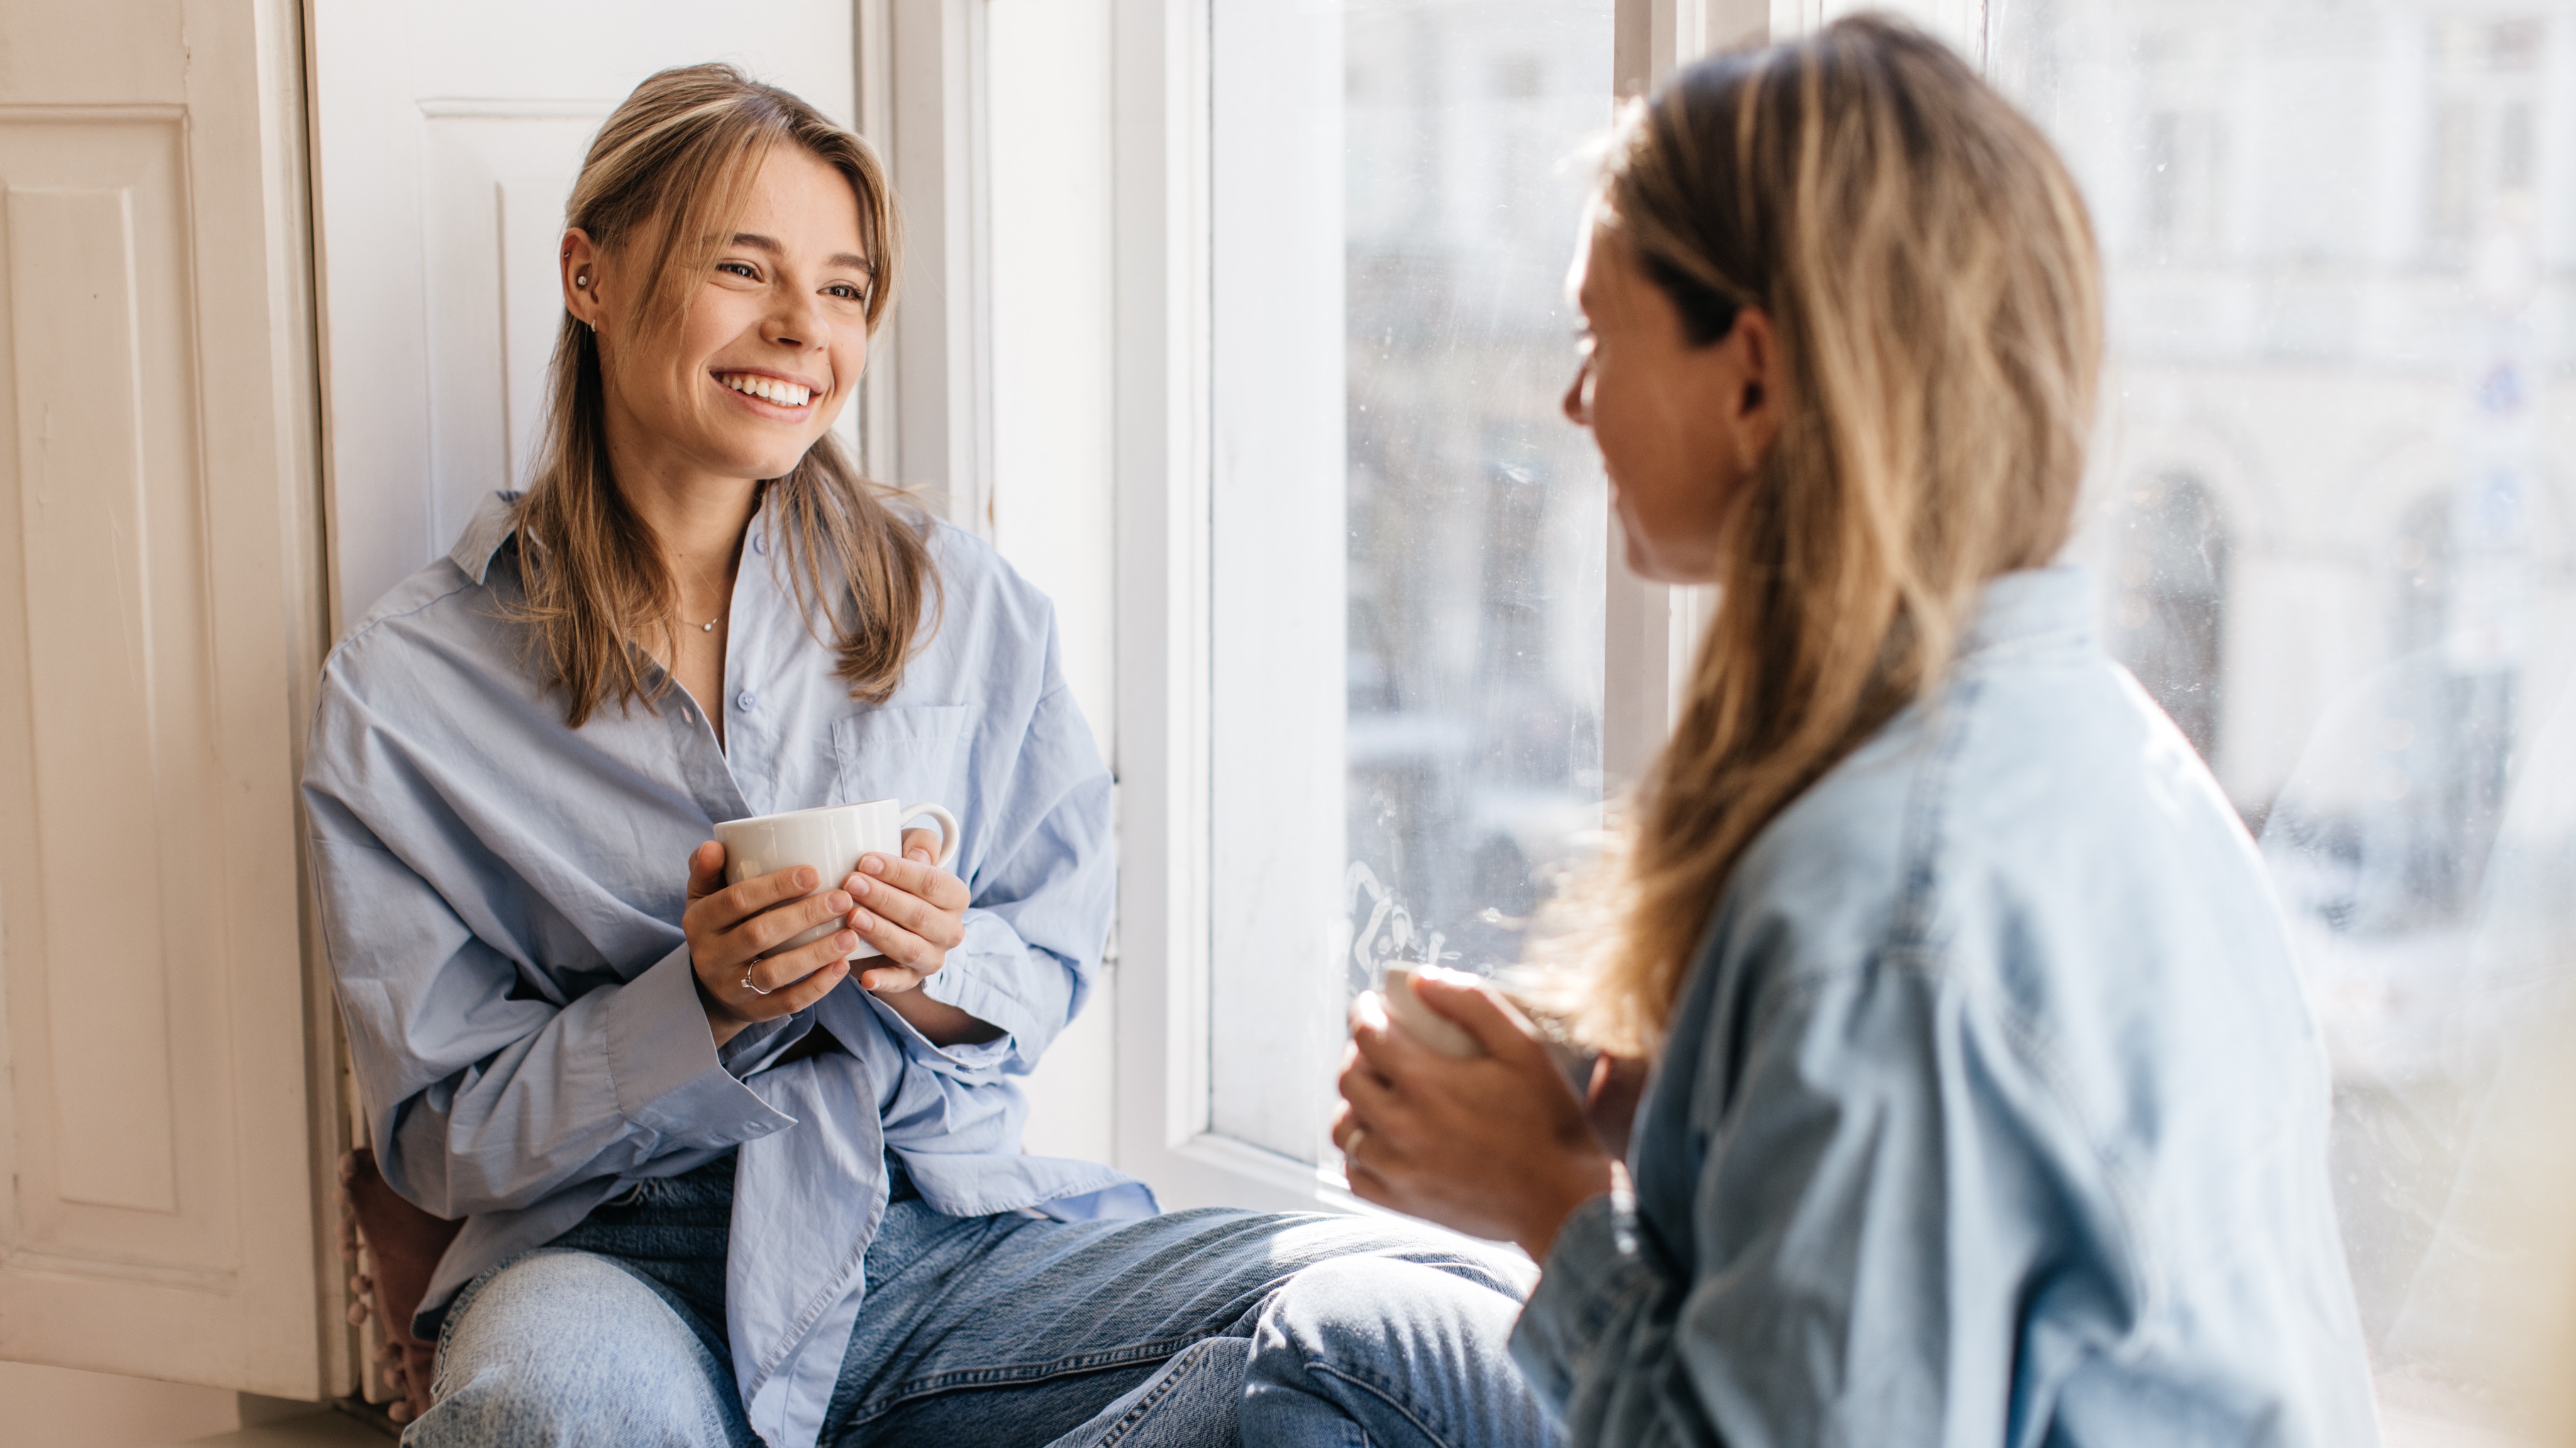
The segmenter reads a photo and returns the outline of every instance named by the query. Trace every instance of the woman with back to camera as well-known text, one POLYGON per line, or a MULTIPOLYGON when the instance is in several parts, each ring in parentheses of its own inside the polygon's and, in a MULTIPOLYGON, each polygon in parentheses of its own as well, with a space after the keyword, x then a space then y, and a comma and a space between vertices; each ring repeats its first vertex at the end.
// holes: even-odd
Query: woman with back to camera
POLYGON ((791 96, 707 65, 651 77, 602 126, 569 200, 549 447, 527 496, 490 499, 448 556, 399 586, 354 627, 327 664, 304 783, 329 950, 383 1178, 355 1182, 382 1272, 409 1240, 429 1277, 411 1324, 437 1344, 434 1388, 405 1437, 413 1446, 545 1444, 1131 1444, 1541 1444, 1552 1430, 1504 1353, 1527 1270, 1400 1223, 1210 1211, 1157 1216, 1143 1187, 1104 1167, 1021 1154, 1019 1076, 1069 1022, 1097 972, 1110 909, 1109 778, 1057 670, 1049 605, 985 546, 860 483, 830 440, 893 292, 898 252, 892 197, 866 145, 791 96), (883 796, 948 803, 964 825, 953 874, 910 847, 831 882, 798 867, 728 885, 712 821, 883 796), (823 940, 763 956, 801 930, 838 924, 823 940), (864 939, 882 953, 854 978, 844 959, 864 939))
POLYGON ((1600 187, 1577 280, 1588 345, 1565 410, 1596 435, 1638 573, 1722 589, 1679 721, 1609 859, 1567 901, 1538 995, 1598 1047, 1591 1119, 1508 998, 1460 976, 1426 979, 1422 1003, 1469 1029, 1483 1054, 1454 1061, 1364 1007, 1335 1131, 1361 1195, 1523 1247, 1544 1266, 1513 1350, 1578 1444, 2365 1445, 2376 1439, 2367 1373, 2327 1183, 2328 1074, 2253 847, 2205 768, 2096 640, 2089 579, 2052 563, 2070 534, 2102 351, 2097 255, 2078 191, 2041 136, 1946 49, 1893 21, 1849 20, 1804 41, 1694 64, 1626 117, 1600 187))

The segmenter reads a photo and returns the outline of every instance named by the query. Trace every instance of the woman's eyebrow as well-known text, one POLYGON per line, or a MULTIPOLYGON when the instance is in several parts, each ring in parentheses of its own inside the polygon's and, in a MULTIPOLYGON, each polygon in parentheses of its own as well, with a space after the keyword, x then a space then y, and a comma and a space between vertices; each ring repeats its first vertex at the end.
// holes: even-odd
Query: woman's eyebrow
MULTIPOLYGON (((783 259, 786 250, 777 239, 762 234, 748 233, 736 233, 731 239, 732 245, 758 250, 783 259)), ((833 268, 845 268, 860 271, 873 276, 874 267, 865 257, 852 253, 844 252, 835 254, 826 259, 825 266, 833 268)))

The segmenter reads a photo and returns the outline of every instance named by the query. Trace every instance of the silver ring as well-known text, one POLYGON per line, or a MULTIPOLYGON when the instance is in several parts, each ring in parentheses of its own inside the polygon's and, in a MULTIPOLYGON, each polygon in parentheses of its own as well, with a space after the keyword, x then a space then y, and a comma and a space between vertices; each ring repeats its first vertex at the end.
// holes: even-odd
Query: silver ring
POLYGON ((774 992, 762 990, 753 983, 751 970, 747 968, 741 983, 743 987, 758 996, 766 996, 774 992))

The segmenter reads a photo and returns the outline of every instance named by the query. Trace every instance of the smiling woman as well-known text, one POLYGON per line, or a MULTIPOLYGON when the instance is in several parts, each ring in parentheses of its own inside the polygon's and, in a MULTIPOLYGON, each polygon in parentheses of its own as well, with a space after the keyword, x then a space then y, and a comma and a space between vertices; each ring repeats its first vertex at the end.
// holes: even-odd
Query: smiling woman
POLYGON ((858 588, 857 609, 831 616, 843 676, 861 698, 883 699, 899 676, 935 582, 920 541, 858 477, 826 430, 855 389, 899 264, 899 228, 881 167, 865 146, 791 95, 751 84, 726 66, 693 66, 649 79, 597 136, 570 203, 561 261, 566 313, 553 364, 550 437, 517 521, 533 541, 526 610, 567 690, 576 727, 600 704, 653 697, 659 690, 623 640, 658 633, 663 669, 701 705, 721 738, 722 629, 728 614, 739 528, 701 525, 746 513, 751 488, 765 486, 792 562, 800 602, 810 615, 834 594, 827 573, 858 588), (706 124, 730 111, 738 124, 706 124))
POLYGON ((527 497, 492 496, 448 557, 412 576, 359 621, 325 668, 304 790, 327 945, 376 1152, 347 1175, 417 1409, 407 1443, 1066 1444, 1189 1442, 1539 1445, 1549 1427, 1501 1350, 1524 1278, 1515 1263, 1402 1224, 1219 1211, 1158 1216, 1144 1186, 1102 1165, 1026 1154, 1022 1078, 1079 1011, 1098 976, 1111 911, 1110 779, 1059 668, 1051 605, 983 543, 856 477, 828 431, 855 391, 897 270, 893 203, 866 145, 788 94, 709 65, 649 78, 602 128, 574 190, 560 254, 563 306, 546 451, 527 497), (730 883, 715 823, 890 796, 954 809, 953 874, 917 843, 826 871, 798 865, 730 883))

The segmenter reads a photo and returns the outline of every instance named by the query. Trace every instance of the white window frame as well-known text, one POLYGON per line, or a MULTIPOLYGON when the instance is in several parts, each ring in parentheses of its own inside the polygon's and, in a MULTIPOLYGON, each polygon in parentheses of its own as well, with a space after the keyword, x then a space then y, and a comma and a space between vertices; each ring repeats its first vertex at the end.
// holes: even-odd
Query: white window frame
MULTIPOLYGON (((1118 773, 1121 799, 1114 1163, 1152 1183, 1167 1206, 1231 1205, 1279 1210, 1358 1209, 1331 1165, 1321 1169, 1210 1131, 1210 1049, 1210 566, 1212 451, 1208 0, 1119 0, 1115 8, 1118 773)), ((1613 786, 1633 778, 1669 728, 1674 675, 1706 603, 1697 590, 1675 593, 1628 577, 1612 558, 1608 614, 1605 767, 1613 786)), ((1711 45, 1770 29, 1772 0, 1623 0, 1618 12, 1618 75, 1654 76, 1711 45)))

